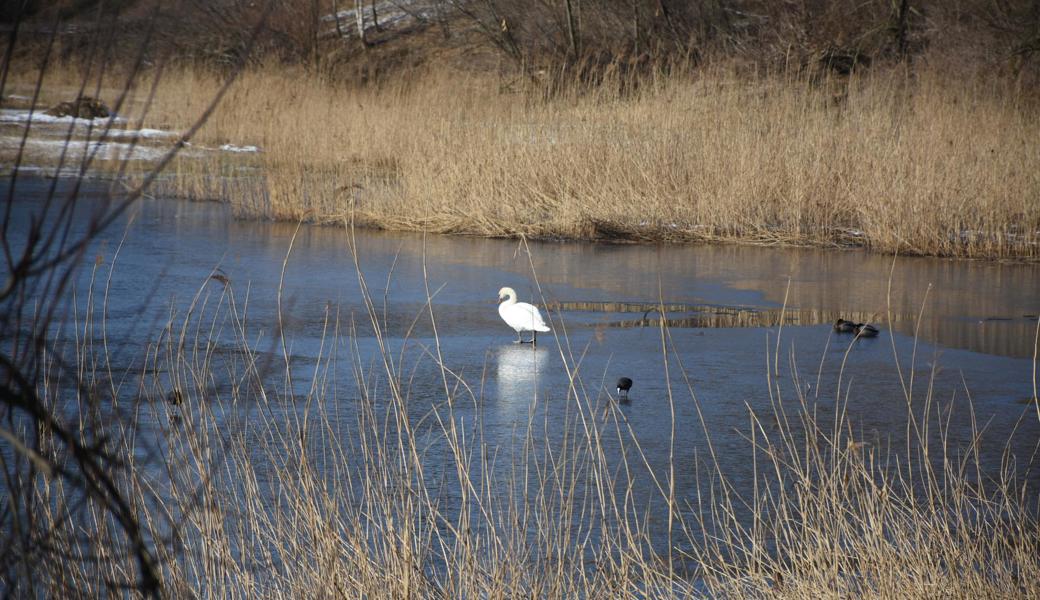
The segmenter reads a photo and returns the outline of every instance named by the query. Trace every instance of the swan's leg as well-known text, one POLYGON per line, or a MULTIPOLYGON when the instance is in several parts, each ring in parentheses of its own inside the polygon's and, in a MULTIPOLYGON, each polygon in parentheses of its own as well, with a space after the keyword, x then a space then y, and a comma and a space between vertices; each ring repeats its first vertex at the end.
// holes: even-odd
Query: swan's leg
POLYGON ((531 341, 532 345, 536 345, 537 341, 537 331, 532 331, 532 339, 531 341))
POLYGON ((517 340, 513 343, 522 344, 523 342, 521 334, 521 333, 518 329, 517 332, 517 340))

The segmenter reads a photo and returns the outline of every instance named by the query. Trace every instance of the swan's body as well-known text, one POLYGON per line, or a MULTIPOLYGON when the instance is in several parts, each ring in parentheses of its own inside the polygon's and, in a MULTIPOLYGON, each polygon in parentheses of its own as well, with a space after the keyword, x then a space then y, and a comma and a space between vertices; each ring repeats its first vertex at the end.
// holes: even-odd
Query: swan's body
POLYGON ((517 343, 530 343, 535 344, 537 332, 547 332, 551 329, 546 325, 538 308, 528 303, 517 302, 516 292, 511 287, 503 287, 499 292, 499 300, 505 299, 499 306, 499 314, 506 323, 518 333, 517 343), (532 338, 529 342, 522 339, 522 334, 525 330, 532 332, 532 338))

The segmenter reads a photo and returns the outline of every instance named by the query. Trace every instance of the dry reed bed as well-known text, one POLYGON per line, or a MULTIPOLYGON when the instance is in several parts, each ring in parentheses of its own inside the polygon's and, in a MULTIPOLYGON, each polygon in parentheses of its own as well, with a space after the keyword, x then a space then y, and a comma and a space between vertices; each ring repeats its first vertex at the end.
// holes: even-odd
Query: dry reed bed
MULTIPOLYGON (((231 202, 240 214, 265 218, 338 222, 351 213, 357 223, 382 228, 493 236, 518 236, 603 240, 672 241, 720 240, 765 243, 861 245, 877 251, 948 256, 1034 259, 1040 254, 1040 112, 1034 99, 995 76, 952 76, 921 63, 912 73, 902 69, 879 70, 854 78, 810 83, 796 78, 739 74, 719 67, 646 80, 622 94, 620 82, 608 82, 594 90, 573 90, 545 99, 536 84, 519 91, 501 88, 497 80, 448 72, 421 73, 378 88, 346 89, 306 73, 273 68, 244 72, 196 139, 207 144, 256 144, 265 150, 257 158, 216 152, 173 164, 163 192, 231 202)), ((183 128, 199 115, 222 82, 200 71, 164 72, 142 123, 159 128, 183 128)), ((141 76, 123 112, 136 124, 153 80, 141 76)), ((53 68, 44 79, 45 90, 74 90, 78 76, 53 68)), ((114 94, 121 77, 111 73, 101 84, 92 81, 85 92, 114 94)))
MULTIPOLYGON (((951 79, 922 65, 912 76, 900 69, 814 84, 782 77, 736 75, 720 68, 646 81, 635 91, 621 94, 615 85, 543 99, 534 91, 511 93, 486 80, 442 73, 403 78, 399 85, 359 90, 342 89, 305 75, 266 70, 243 75, 201 134, 204 141, 259 144, 262 175, 227 188, 212 175, 228 171, 228 156, 179 165, 172 189, 184 195, 227 200, 245 214, 276 219, 338 221, 353 210, 357 222, 385 228, 482 235, 617 240, 708 240, 862 245, 878 251, 951 256, 1036 258, 1040 253, 1040 128, 1036 104, 1027 95, 978 78, 951 79)), ((149 122, 183 126, 215 91, 218 80, 182 71, 164 78, 149 122)))
MULTIPOLYGON (((819 419, 796 374, 767 381, 772 415, 750 417, 746 458, 756 464, 754 494, 741 496, 710 453, 697 465, 673 463, 653 481, 656 522, 672 524, 667 539, 649 529, 650 512, 630 495, 644 452, 614 405, 584 391, 569 347, 558 347, 570 380, 562 413, 543 413, 536 403, 512 450, 489 445, 456 411, 478 401, 479 381, 462 382, 446 367, 434 371, 444 384, 437 396, 420 400, 430 411, 416 414, 409 386, 415 365, 383 338, 376 305, 365 295, 380 351, 368 356, 329 314, 323 350, 304 381, 287 382, 290 358, 267 360, 255 345, 257 324, 247 324, 233 286, 211 278, 186 312, 171 318, 144 359, 137 384, 116 372, 120 403, 134 415, 123 431, 111 430, 131 468, 125 481, 158 549, 163 588, 173 597, 583 598, 708 597, 820 598, 1032 597, 1040 593, 1040 539, 1035 494, 1010 458, 998 472, 982 472, 979 445, 957 449, 941 444, 943 421, 917 420, 912 405, 933 416, 931 395, 908 396, 907 440, 886 449, 854 441, 840 401, 832 421, 819 419), (698 499, 678 497, 671 482, 678 472, 693 469, 699 473, 698 499), (563 438, 548 431, 550 419, 562 423, 563 438), (623 452, 609 452, 610 439, 620 442, 623 452), (357 398, 344 408, 344 392, 357 398), (167 403, 174 389, 181 404, 167 403)), ((38 569, 51 577, 40 583, 56 595, 104 596, 107 581, 126 581, 125 546, 100 519, 54 523, 58 550, 68 527, 96 542, 103 560, 78 560, 71 550, 38 569)), ((104 304, 96 302, 74 340, 82 378, 95 385, 107 377, 106 349, 95 334, 104 304)), ((61 486, 40 486, 43 505, 60 504, 61 486)), ((698 402, 693 389, 670 389, 669 402, 698 402)), ((668 330, 661 330, 665 359, 678 368, 668 330)), ((437 361, 436 341, 422 360, 437 361)))

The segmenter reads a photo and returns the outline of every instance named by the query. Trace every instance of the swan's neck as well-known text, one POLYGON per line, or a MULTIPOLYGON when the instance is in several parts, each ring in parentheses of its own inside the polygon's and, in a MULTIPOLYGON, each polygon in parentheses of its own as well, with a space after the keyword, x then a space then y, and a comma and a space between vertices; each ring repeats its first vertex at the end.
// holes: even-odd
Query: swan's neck
POLYGON ((502 303, 502 305, 511 305, 516 304, 517 300, 515 293, 507 293, 506 298, 502 303))

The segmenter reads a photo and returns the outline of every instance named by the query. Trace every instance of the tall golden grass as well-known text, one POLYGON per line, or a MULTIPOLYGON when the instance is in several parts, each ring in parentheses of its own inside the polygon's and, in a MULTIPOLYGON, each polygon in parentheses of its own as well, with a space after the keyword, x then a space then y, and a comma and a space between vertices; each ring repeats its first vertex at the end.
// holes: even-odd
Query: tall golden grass
MULTIPOLYGON (((557 345, 570 386, 555 392, 568 400, 553 412, 535 402, 511 449, 491 444, 457 411, 480 402, 478 381, 465 381, 441 362, 436 335, 424 357, 441 385, 410 389, 415 367, 383 337, 379 310, 365 290, 364 299, 375 333, 374 354, 366 353, 329 310, 319 357, 301 371, 289 355, 271 357, 255 344, 258 325, 246 319, 234 282, 215 276, 205 283, 184 313, 171 317, 130 379, 110 365, 102 331, 104 301, 95 302, 73 339, 84 391, 114 373, 112 393, 136 417, 111 433, 130 468, 125 483, 156 546, 163 589, 173 597, 279 598, 326 597, 428 598, 865 597, 878 598, 1033 597, 1040 593, 1040 532, 1034 494, 1011 456, 997 472, 985 472, 977 434, 968 448, 946 446, 942 420, 933 422, 932 397, 907 391, 907 440, 887 447, 853 439, 842 401, 831 419, 819 418, 794 369, 790 379, 767 372, 770 415, 749 414, 746 459, 755 465, 753 493, 743 495, 721 466, 713 446, 697 465, 671 460, 652 480, 635 481, 648 459, 617 405, 582 387, 569 347, 557 345), (698 472, 697 498, 676 495, 677 473, 698 472), (633 487, 650 485, 654 509, 633 499, 633 487)), ((107 593, 106 582, 126 580, 125 544, 111 537, 104 518, 70 520, 59 511, 42 517, 54 519, 55 563, 40 566, 42 591, 96 597, 107 593), (74 548, 61 552, 67 528, 92 534, 103 560, 80 560, 74 548)), ((63 505, 60 484, 39 486, 43 506, 63 505)), ((668 402, 699 405, 695 390, 669 388, 668 402)), ((678 368, 676 342, 661 328, 663 359, 678 368)), ((59 403, 60 386, 44 387, 49 400, 59 403)), ((711 441, 711 423, 697 424, 711 441)))
MULTIPOLYGON (((428 71, 383 87, 344 89, 304 74, 268 69, 244 74, 201 134, 204 141, 260 145, 258 176, 224 179, 234 158, 219 156, 180 165, 172 189, 186 195, 230 201, 244 214, 275 219, 337 221, 353 209, 357 222, 385 228, 479 235, 658 241, 716 240, 827 245, 860 245, 877 251, 947 256, 1036 258, 1040 253, 1040 114, 1029 95, 979 77, 953 79, 923 64, 915 69, 880 70, 847 80, 809 81, 785 76, 751 75, 721 68, 682 72, 634 82, 608 82, 595 89, 575 89, 546 98, 535 84, 508 87, 493 79, 428 71)), ((150 121, 157 125, 181 126, 218 87, 218 79, 186 71, 164 78, 150 121)))
MULTIPOLYGON (((359 224, 392 229, 491 236, 518 236, 619 241, 711 241, 863 246, 876 251, 943 256, 1036 259, 1040 252, 1040 107, 1030 95, 997 76, 949 74, 922 62, 914 67, 880 68, 853 77, 824 80, 754 73, 718 66, 625 80, 609 78, 594 89, 578 84, 548 96, 538 81, 511 81, 444 70, 415 72, 380 86, 350 89, 287 67, 257 68, 242 74, 196 140, 204 144, 258 145, 263 151, 257 157, 214 152, 175 164, 164 188, 165 193, 230 202, 241 214, 263 218, 338 222, 350 212, 359 224)), ((183 128, 197 115, 223 82, 203 69, 164 71, 142 122, 150 127, 183 128)), ((44 90, 69 89, 77 75, 54 68, 47 73, 44 90)), ((136 99, 143 99, 153 83, 148 74, 139 78, 136 99)), ((135 124, 144 103, 130 102, 125 112, 135 124)))

